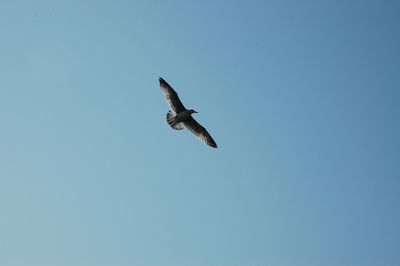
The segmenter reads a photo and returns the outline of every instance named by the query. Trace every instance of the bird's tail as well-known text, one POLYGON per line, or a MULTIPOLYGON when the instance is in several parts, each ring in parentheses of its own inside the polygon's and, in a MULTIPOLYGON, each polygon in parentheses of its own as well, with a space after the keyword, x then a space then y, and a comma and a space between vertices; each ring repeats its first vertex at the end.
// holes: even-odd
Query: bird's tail
POLYGON ((182 123, 176 123, 175 118, 176 118, 176 114, 174 112, 170 111, 169 111, 166 116, 167 123, 168 123, 170 127, 176 130, 182 130, 183 128, 183 127, 182 123))

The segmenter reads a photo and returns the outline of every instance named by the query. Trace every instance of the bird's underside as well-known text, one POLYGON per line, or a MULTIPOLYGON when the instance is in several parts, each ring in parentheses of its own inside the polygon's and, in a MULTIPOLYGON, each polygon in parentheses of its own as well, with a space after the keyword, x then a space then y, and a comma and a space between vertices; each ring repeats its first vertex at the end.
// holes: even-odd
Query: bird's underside
POLYGON ((217 148, 217 145, 213 139, 204 127, 199 124, 191 115, 193 113, 198 113, 195 111, 186 109, 180 100, 177 93, 173 89, 164 79, 160 77, 159 80, 162 91, 169 105, 172 110, 167 113, 166 118, 167 122, 171 128, 177 130, 181 130, 185 127, 189 130, 200 140, 204 143, 212 147, 217 148))

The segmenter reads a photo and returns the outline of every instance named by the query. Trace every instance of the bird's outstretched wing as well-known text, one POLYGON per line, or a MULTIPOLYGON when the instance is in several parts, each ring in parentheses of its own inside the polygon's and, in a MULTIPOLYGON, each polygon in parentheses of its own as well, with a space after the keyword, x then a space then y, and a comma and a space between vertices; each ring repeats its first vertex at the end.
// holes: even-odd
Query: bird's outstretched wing
POLYGON ((185 110, 185 108, 181 101, 180 100, 177 93, 173 89, 164 79, 160 77, 159 80, 161 89, 169 105, 173 111, 177 114, 178 114, 185 110))
POLYGON ((186 128, 190 130, 196 137, 204 143, 212 147, 217 148, 217 145, 213 139, 204 127, 199 124, 193 117, 191 117, 189 118, 183 122, 186 128))

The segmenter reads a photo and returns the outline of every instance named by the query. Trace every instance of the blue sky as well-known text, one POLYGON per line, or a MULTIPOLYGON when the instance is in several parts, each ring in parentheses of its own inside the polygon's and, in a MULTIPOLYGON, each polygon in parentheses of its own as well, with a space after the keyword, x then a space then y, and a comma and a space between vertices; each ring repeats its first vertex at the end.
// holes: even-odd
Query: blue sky
POLYGON ((399 91, 400 85, 400 4, 395 1, 14 1, 2 0, 0 6, 0 263, 6 266, 125 266, 129 265, 292 266, 359 266, 377 265, 392 266, 400 264, 400 161, 399 91), (159 89, 158 76, 163 77, 176 89, 185 105, 198 111, 195 118, 207 128, 219 146, 217 151, 201 143, 188 131, 170 130, 164 118, 168 107, 159 89))

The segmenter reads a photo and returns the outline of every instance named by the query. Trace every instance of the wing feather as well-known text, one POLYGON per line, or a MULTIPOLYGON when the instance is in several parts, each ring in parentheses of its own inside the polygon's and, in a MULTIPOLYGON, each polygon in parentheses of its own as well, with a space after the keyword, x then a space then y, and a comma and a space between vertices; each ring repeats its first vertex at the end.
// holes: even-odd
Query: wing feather
POLYGON ((159 80, 161 89, 167 102, 173 111, 177 114, 181 113, 182 111, 186 110, 186 109, 180 100, 177 93, 175 91, 164 79, 160 77, 159 80))
POLYGON ((199 140, 208 145, 212 147, 217 148, 217 145, 211 136, 204 127, 199 124, 193 117, 191 117, 189 118, 183 122, 186 128, 190 130, 199 140))

